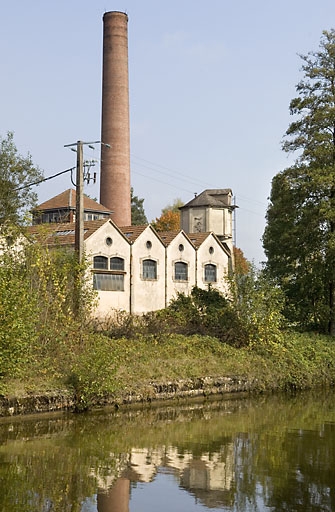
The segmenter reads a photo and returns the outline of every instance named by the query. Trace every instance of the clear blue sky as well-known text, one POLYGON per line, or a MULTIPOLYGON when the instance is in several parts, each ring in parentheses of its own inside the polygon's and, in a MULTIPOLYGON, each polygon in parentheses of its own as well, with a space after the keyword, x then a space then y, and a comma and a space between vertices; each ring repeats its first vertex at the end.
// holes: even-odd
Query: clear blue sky
MULTIPOLYGON (((145 199, 144 206, 149 221, 160 215, 161 209, 178 197, 186 202, 206 188, 232 188, 238 206, 236 224, 236 243, 255 264, 264 259, 261 240, 265 224, 265 214, 273 176, 292 162, 280 149, 281 139, 291 120, 288 107, 300 75, 301 61, 297 55, 317 50, 322 32, 335 26, 335 0, 253 0, 172 0, 159 2, 152 0, 57 0, 1 1, 1 20, 0 43, 2 50, 0 93, 0 135, 14 130, 16 144, 21 154, 31 153, 34 162, 49 176, 75 165, 75 154, 63 146, 80 140, 100 140, 102 58, 102 17, 105 11, 118 10, 128 12, 132 183, 136 195, 145 199)), ((37 189, 40 203, 73 185, 66 175, 40 185, 37 189)), ((99 200, 99 187, 90 185, 85 192, 99 200)), ((100 158, 99 147, 94 151, 87 150, 87 157, 100 158)))

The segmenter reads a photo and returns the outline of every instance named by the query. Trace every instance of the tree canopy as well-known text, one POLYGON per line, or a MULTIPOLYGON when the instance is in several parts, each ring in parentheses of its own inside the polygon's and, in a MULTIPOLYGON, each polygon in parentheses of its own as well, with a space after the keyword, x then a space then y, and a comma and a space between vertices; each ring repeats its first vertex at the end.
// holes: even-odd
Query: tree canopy
POLYGON ((32 159, 29 154, 25 157, 19 154, 14 142, 14 137, 12 132, 8 132, 5 138, 0 137, 0 225, 7 221, 14 224, 18 224, 24 221, 26 211, 36 205, 37 201, 37 194, 27 185, 42 179, 43 175, 39 168, 33 165, 32 159))
POLYGON ((328 331, 331 335, 335 335, 335 29, 323 32, 318 51, 309 52, 306 56, 301 55, 303 77, 296 87, 297 96, 290 101, 290 112, 294 119, 287 129, 283 143, 283 151, 299 153, 292 166, 280 172, 273 178, 269 206, 267 212, 267 223, 263 237, 263 243, 267 261, 266 269, 286 293, 286 315, 294 322, 308 328, 312 327, 328 331))
POLYGON ((144 199, 140 199, 139 197, 134 195, 134 191, 132 187, 131 190, 131 217, 132 225, 143 225, 148 223, 146 215, 144 209, 144 199))
POLYGON ((160 217, 157 217, 152 223, 153 227, 158 231, 178 231, 180 228, 180 214, 179 207, 184 204, 180 198, 176 198, 173 203, 166 206, 167 207, 162 208, 160 217))

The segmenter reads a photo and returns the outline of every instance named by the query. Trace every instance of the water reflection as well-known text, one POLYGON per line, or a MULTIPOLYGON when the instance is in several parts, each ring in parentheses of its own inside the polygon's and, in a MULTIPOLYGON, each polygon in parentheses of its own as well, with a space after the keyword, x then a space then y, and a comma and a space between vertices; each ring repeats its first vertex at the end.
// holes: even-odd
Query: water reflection
POLYGON ((247 399, 223 400, 219 402, 192 403, 175 408, 167 407, 114 413, 106 411, 82 416, 69 415, 6 420, 0 421, 0 510, 45 512, 49 511, 108 512, 149 511, 158 509, 164 511, 219 509, 229 511, 335 511, 335 419, 334 392, 319 393, 315 394, 247 399))

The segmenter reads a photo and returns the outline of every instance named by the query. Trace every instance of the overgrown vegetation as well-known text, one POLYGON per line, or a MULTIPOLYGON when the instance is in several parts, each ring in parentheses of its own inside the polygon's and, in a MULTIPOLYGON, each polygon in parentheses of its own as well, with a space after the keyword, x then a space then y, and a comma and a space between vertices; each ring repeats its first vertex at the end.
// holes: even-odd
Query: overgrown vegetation
POLYGON ((84 280, 79 288, 76 279, 86 270, 77 264, 74 252, 56 248, 49 249, 46 245, 29 240, 14 228, 6 226, 1 230, 0 268, 0 391, 6 391, 6 380, 25 378, 28 370, 36 375, 51 372, 61 371, 62 364, 66 365, 69 352, 80 353, 80 347, 85 336, 87 316, 94 302, 93 292, 84 280), (81 307, 79 312, 77 306, 79 299, 81 307))
POLYGON ((179 293, 166 309, 151 313, 138 317, 124 313, 114 315, 106 322, 102 328, 105 333, 113 338, 125 337, 130 339, 145 335, 153 336, 157 339, 175 334, 212 336, 225 343, 238 347, 260 344, 280 340, 284 323, 284 319, 281 313, 284 301, 281 291, 266 280, 261 272, 257 271, 250 265, 248 273, 236 273, 230 280, 230 289, 227 296, 222 295, 218 290, 210 286, 206 289, 194 287, 189 297, 179 293))
POLYGON ((77 280, 87 269, 78 266, 74 252, 55 247, 50 249, 38 241, 28 240, 11 229, 1 231, 2 248, 0 255, 0 394, 9 395, 52 392, 65 389, 75 397, 77 410, 84 410, 98 399, 111 396, 121 400, 128 395, 138 394, 145 398, 150 381, 163 382, 187 378, 198 379, 203 377, 236 376, 248 380, 255 391, 310 387, 316 384, 333 384, 335 379, 335 353, 329 339, 318 336, 309 337, 286 331, 281 313, 283 299, 280 291, 265 279, 264 275, 250 266, 242 272, 237 272, 231 281, 229 293, 225 297, 212 287, 206 289, 194 288, 190 296, 178 295, 166 309, 139 316, 119 312, 102 324, 94 323, 91 312, 95 302, 94 292, 84 279, 77 280), (79 291, 81 308, 77 309, 79 291))

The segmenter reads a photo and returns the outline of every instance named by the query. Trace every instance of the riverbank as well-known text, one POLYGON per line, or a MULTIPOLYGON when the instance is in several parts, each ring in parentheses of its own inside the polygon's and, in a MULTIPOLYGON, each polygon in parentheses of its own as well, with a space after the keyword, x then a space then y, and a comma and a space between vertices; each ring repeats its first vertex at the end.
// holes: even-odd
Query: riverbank
POLYGON ((186 336, 176 335, 158 339, 154 336, 143 336, 133 340, 123 338, 113 339, 101 334, 88 334, 80 339, 77 351, 68 351, 65 340, 52 355, 36 354, 27 363, 18 378, 3 382, 0 400, 0 416, 6 416, 65 410, 82 411, 95 406, 113 405, 119 407, 130 404, 153 402, 157 400, 178 400, 197 396, 202 397, 232 393, 259 393, 318 387, 333 386, 335 382, 335 341, 327 336, 286 332, 280 341, 240 348, 236 348, 221 342, 215 338, 206 336, 186 336))

